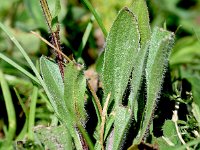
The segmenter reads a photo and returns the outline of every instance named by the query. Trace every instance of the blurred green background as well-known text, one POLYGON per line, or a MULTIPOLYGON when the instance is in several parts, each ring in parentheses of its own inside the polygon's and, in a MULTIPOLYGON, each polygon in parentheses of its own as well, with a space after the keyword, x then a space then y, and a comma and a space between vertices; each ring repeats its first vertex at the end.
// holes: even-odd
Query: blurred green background
MULTIPOLYGON (((150 13, 150 19, 152 27, 157 26, 163 27, 176 33, 176 40, 170 60, 170 69, 172 81, 185 79, 188 85, 186 89, 193 94, 194 101, 200 106, 200 34, 200 0, 147 0, 150 13)), ((42 55, 53 57, 49 47, 39 39, 30 33, 31 30, 41 34, 41 36, 50 41, 50 36, 40 5, 39 0, 9 0, 5 1, 1 0, 0 9, 0 21, 7 26, 29 55, 32 60, 37 64, 38 58, 42 55)), ((59 15, 59 20, 61 27, 60 36, 61 34, 61 41, 64 53, 69 56, 74 56, 76 60, 84 63, 86 69, 93 68, 98 57, 103 50, 105 43, 105 38, 95 20, 92 29, 85 47, 81 56, 75 55, 77 53, 81 43, 82 38, 87 26, 91 19, 92 15, 88 9, 78 0, 61 0, 61 11, 59 15)), ((16 113, 17 121, 17 129, 16 136, 17 138, 22 129, 25 122, 25 115, 19 102, 19 97, 15 96, 17 92, 28 109, 30 102, 30 97, 33 87, 32 81, 20 72, 4 61, 0 59, 0 69, 4 74, 9 85, 16 113)), ((108 32, 119 10, 125 6, 129 7, 131 3, 131 0, 122 0, 118 1, 114 0, 91 0, 91 2, 101 17, 108 32)), ((32 72, 21 54, 12 42, 2 30, 0 30, 0 52, 7 56, 19 64, 27 70, 32 72)), ((43 90, 40 90, 37 102, 36 115, 36 125, 40 124, 47 125, 51 122, 53 116, 46 97, 43 93, 43 90)), ((8 124, 6 109, 1 89, 0 92, 0 139, 4 139, 7 124, 8 124)), ((52 13, 54 10, 54 0, 48 0, 52 13)))

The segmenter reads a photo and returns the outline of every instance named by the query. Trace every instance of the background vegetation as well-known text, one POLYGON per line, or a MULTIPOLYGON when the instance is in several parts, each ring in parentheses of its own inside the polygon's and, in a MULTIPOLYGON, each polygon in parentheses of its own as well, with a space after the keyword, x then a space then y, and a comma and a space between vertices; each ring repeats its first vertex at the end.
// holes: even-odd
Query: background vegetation
MULTIPOLYGON (((178 112, 178 121, 179 129, 184 141, 188 143, 200 137, 200 0, 147 0, 149 10, 151 27, 158 26, 166 28, 176 34, 175 44, 170 59, 170 65, 166 81, 163 87, 167 92, 162 95, 154 117, 154 136, 159 137, 170 132, 163 133, 162 127, 165 119, 171 119, 173 114, 172 111, 176 109, 175 106, 179 107, 178 112)), ((31 130, 26 134, 24 127, 28 119, 34 121, 29 128, 34 127, 37 129, 38 125, 47 126, 57 121, 43 89, 38 89, 34 86, 33 81, 4 60, 0 59, 0 79, 2 85, 8 84, 9 90, 5 88, 6 86, 1 86, 0 95, 0 148, 3 147, 5 138, 9 138, 15 141, 22 141, 26 136, 30 141, 35 138, 31 130), (36 107, 32 101, 30 101, 35 99, 36 107), (11 118, 8 117, 10 111, 11 118), (9 125, 11 130, 7 130, 9 125), (4 92, 10 90, 10 93, 4 92)), ((105 41, 104 35, 90 12, 84 4, 77 0, 61 0, 61 11, 58 18, 61 26, 61 40, 63 52, 72 59, 72 54, 78 63, 85 64, 86 75, 94 79, 92 83, 95 85, 97 75, 95 67, 98 57, 104 49, 105 41), (86 42, 82 41, 83 34, 88 38, 86 42)), ((42 55, 55 58, 48 46, 38 38, 29 32, 33 30, 40 34, 49 41, 51 39, 40 5, 39 0, 10 0, 8 1, 1 1, 0 10, 0 22, 7 26, 26 51, 33 62, 38 63, 38 58, 42 55)), ((112 0, 107 1, 103 0, 92 0, 91 3, 99 13, 108 32, 119 10, 125 6, 130 6, 131 1, 125 0, 118 1, 112 0)), ((11 40, 7 36, 3 30, 0 30, 0 52, 1 58, 5 55, 27 70, 32 73, 32 71, 23 57, 11 40)), ((32 148, 38 144, 18 142, 16 147, 32 148)), ((55 0, 48 0, 52 13, 55 5, 55 0)), ((198 142, 194 144, 193 149, 200 149, 198 142)), ((89 114, 93 114, 92 110, 88 104, 87 110, 89 114)), ((93 125, 88 131, 92 133, 93 125)), ((88 120, 92 125, 92 118, 88 120)), ((101 95, 100 89, 98 94, 101 95)))

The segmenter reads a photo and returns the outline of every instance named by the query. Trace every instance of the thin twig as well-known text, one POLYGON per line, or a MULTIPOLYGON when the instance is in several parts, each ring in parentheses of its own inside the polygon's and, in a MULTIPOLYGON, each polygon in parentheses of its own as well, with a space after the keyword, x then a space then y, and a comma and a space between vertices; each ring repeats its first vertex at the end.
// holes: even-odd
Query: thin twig
POLYGON ((92 95, 93 96, 98 109, 101 116, 102 116, 102 107, 100 103, 100 101, 97 96, 96 93, 89 82, 88 81, 87 79, 87 84, 90 91, 91 91, 92 95))
POLYGON ((185 141, 184 141, 180 132, 179 131, 178 125, 177 122, 178 118, 178 114, 176 113, 178 113, 176 109, 175 111, 173 111, 172 121, 174 122, 177 134, 182 144, 185 145, 187 150, 189 150, 191 149, 187 146, 186 145, 185 141))
POLYGON ((106 99, 105 105, 104 105, 101 117, 102 122, 101 122, 100 137, 100 142, 102 149, 103 150, 104 150, 104 144, 103 146, 104 140, 104 130, 106 119, 107 114, 107 110, 110 98, 111 94, 112 93, 109 93, 106 99))
POLYGON ((68 57, 61 51, 57 48, 52 45, 52 44, 42 37, 37 33, 33 31, 30 31, 30 32, 39 38, 48 45, 52 48, 57 52, 63 56, 67 61, 71 62, 72 60, 68 57))

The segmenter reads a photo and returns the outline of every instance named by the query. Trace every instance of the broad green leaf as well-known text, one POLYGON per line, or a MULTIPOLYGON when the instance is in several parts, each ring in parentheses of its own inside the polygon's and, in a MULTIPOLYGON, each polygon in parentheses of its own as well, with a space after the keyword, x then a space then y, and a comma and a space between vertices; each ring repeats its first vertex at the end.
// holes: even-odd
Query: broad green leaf
POLYGON ((86 80, 84 76, 83 72, 80 67, 72 62, 68 63, 65 68, 64 87, 64 99, 67 107, 69 111, 71 116, 74 120, 74 123, 76 123, 76 121, 80 121, 83 124, 86 118, 86 112, 84 107, 85 99, 84 101, 84 96, 86 88, 86 80))
POLYGON ((174 122, 171 120, 166 120, 162 128, 163 130, 164 137, 168 139, 171 143, 171 144, 173 143, 175 145, 180 145, 180 141, 178 137, 174 122))
POLYGON ((117 150, 121 148, 122 147, 124 143, 123 144, 124 140, 124 137, 126 137, 126 133, 130 126, 132 114, 132 111, 127 107, 119 106, 117 109, 114 126, 114 139, 113 148, 111 149, 116 150, 117 150))
POLYGON ((159 97, 160 91, 162 87, 162 85, 163 79, 168 62, 169 57, 173 42, 174 42, 174 34, 172 33, 156 27, 153 31, 153 32, 150 43, 146 69, 146 78, 147 94, 147 98, 146 107, 143 125, 136 140, 133 142, 137 144, 141 142, 145 135, 148 130, 150 123, 151 123, 155 107, 159 97))
POLYGON ((132 7, 131 5, 131 10, 136 17, 138 24, 138 26, 140 34, 140 44, 143 45, 149 40, 151 35, 151 31, 149 21, 149 16, 148 9, 146 4, 146 0, 133 0, 132 7))
POLYGON ((102 79, 105 96, 106 95, 111 92, 111 102, 114 98, 115 104, 118 105, 121 103, 123 95, 124 92, 128 83, 129 78, 131 74, 132 69, 134 62, 139 46, 139 39, 140 41, 138 27, 136 19, 132 12, 127 9, 129 8, 125 8, 121 10, 113 24, 113 25, 107 38, 107 44, 105 50, 103 68, 102 75, 102 79))
POLYGON ((72 141, 72 139, 69 132, 67 131, 66 127, 62 125, 63 126, 49 127, 36 127, 35 129, 35 133, 38 138, 39 139, 41 143, 45 145, 45 149, 56 150, 60 149, 64 149, 73 150, 72 141))

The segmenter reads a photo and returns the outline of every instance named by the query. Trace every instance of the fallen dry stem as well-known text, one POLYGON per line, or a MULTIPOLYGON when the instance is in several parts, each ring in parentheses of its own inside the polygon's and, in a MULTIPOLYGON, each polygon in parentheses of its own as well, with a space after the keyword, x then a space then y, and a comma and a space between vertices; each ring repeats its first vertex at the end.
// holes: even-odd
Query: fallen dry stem
POLYGON ((110 98, 111 94, 112 93, 109 93, 106 99, 105 105, 104 105, 101 117, 101 122, 102 120, 101 124, 100 135, 100 142, 102 149, 103 150, 104 150, 104 144, 103 146, 104 140, 104 131, 106 119, 107 114, 107 110, 110 98))
POLYGON ((61 51, 57 48, 52 45, 52 44, 42 37, 37 33, 33 31, 30 32, 33 34, 44 42, 52 48, 58 53, 62 55, 67 61, 71 62, 72 60, 68 57, 61 51))
POLYGON ((92 96, 93 96, 98 109, 101 116, 102 116, 102 107, 100 103, 100 101, 97 96, 96 93, 88 81, 87 79, 87 84, 89 89, 92 94, 92 96))

